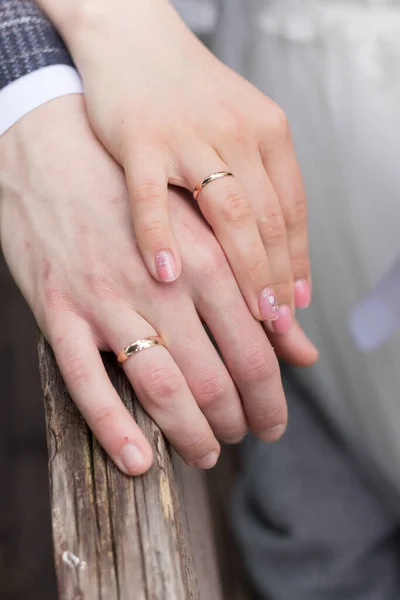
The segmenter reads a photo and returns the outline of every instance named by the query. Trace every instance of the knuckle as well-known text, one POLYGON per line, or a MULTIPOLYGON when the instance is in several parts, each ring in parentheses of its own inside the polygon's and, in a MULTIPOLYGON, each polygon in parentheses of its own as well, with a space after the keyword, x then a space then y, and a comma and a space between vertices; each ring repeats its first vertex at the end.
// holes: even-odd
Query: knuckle
POLYGON ((231 224, 240 224, 243 222, 248 222, 251 218, 253 214, 253 210, 251 205, 241 192, 241 191, 232 187, 227 190, 226 194, 222 202, 221 210, 224 221, 231 224))
POLYGON ((274 213, 269 215, 263 219, 262 224, 262 232, 268 246, 276 246, 284 244, 287 240, 287 234, 285 221, 283 215, 274 213))
POLYGON ((98 431, 102 428, 107 426, 114 417, 114 412, 112 408, 106 407, 107 408, 98 409, 94 417, 93 418, 92 427, 94 431, 98 431))
POLYGON ((284 424, 286 421, 286 412, 285 407, 279 404, 273 405, 273 406, 265 404, 266 405, 261 405, 252 413, 252 429, 258 432, 263 432, 269 430, 278 425, 284 424))
POLYGON ((309 276, 310 270, 310 264, 308 258, 307 252, 304 252, 304 254, 295 256, 292 259, 293 271, 295 279, 300 279, 309 276))
POLYGON ((232 139, 243 140, 246 129, 243 125, 244 118, 241 112, 234 106, 230 104, 228 105, 224 104, 218 118, 219 127, 219 131, 222 136, 228 139, 232 139))
POLYGON ((63 375, 65 380, 68 385, 75 387, 79 387, 86 386, 89 381, 91 376, 90 372, 82 358, 71 352, 66 356, 64 357, 63 368, 63 375))
POLYGON ((235 423, 231 425, 225 425, 223 430, 218 437, 226 443, 231 444, 235 444, 241 442, 248 432, 248 428, 246 424, 239 423, 235 423))
POLYGON ((90 317, 93 308, 98 306, 99 299, 121 299, 123 295, 122 289, 120 284, 117 280, 115 273, 96 257, 95 259, 87 255, 81 272, 75 273, 79 285, 67 289, 67 285, 57 280, 51 281, 44 285, 43 290, 43 303, 46 308, 49 317, 56 322, 64 321, 68 315, 72 315, 83 314, 81 300, 83 295, 85 299, 85 308, 84 313, 86 317, 90 317))
POLYGON ((70 308, 71 304, 70 296, 68 292, 62 287, 61 287, 56 283, 51 282, 44 286, 43 293, 44 303, 51 312, 55 312, 67 310, 70 308))
POLYGON ((111 274, 107 273, 103 264, 92 262, 91 267, 91 271, 86 273, 83 278, 85 291, 86 291, 87 306, 93 309, 98 305, 99 300, 115 301, 123 299, 123 291, 120 285, 115 280, 111 274))
POLYGON ((226 397, 229 391, 229 387, 224 377, 222 377, 217 373, 210 373, 202 376, 199 382, 197 383, 194 395, 199 405, 203 410, 210 406, 214 406, 226 397))
POLYGON ((154 219, 150 220, 146 219, 137 225, 137 232, 139 237, 145 238, 151 240, 158 240, 166 236, 167 230, 167 225, 165 221, 160 219, 154 219))
POLYGON ((159 204, 160 200, 162 196, 162 191, 159 184, 155 181, 150 179, 139 182, 133 187, 135 199, 134 197, 135 202, 140 203, 146 203, 146 205, 150 205, 159 204))
POLYGON ((279 425, 285 424, 287 420, 286 416, 286 412, 283 406, 278 406, 267 409, 266 415, 265 419, 267 423, 267 429, 271 429, 279 425))
POLYGON ((243 352, 243 361, 241 378, 246 383, 255 383, 265 381, 276 375, 278 368, 276 359, 270 357, 267 352, 260 349, 252 349, 243 352))
POLYGON ((220 246, 213 239, 207 247, 203 247, 196 257, 196 263, 195 267, 197 278, 201 281, 210 280, 223 277, 225 278, 230 271, 227 260, 220 246))
POLYGON ((306 229, 307 223, 307 203, 304 197, 300 196, 294 201, 293 201, 287 210, 286 219, 287 226, 290 230, 295 231, 298 229, 306 229))
POLYGON ((182 382, 178 372, 171 367, 160 366, 150 365, 141 372, 141 382, 143 387, 151 402, 159 408, 164 409, 172 397, 177 395, 181 390, 182 386, 182 382))
POLYGON ((283 139, 286 139, 290 137, 290 127, 288 119, 283 109, 277 104, 269 100, 268 111, 268 118, 266 127, 268 136, 271 143, 276 143, 283 139))
POLYGON ((186 455, 194 462, 203 457, 213 450, 215 446, 215 441, 213 444, 212 436, 203 431, 196 430, 191 432, 187 432, 182 435, 182 446, 186 455))
POLYGON ((245 269, 245 274, 249 282, 257 284, 263 284, 265 280, 265 274, 268 273, 269 267, 267 257, 260 259, 253 259, 249 261, 245 269))

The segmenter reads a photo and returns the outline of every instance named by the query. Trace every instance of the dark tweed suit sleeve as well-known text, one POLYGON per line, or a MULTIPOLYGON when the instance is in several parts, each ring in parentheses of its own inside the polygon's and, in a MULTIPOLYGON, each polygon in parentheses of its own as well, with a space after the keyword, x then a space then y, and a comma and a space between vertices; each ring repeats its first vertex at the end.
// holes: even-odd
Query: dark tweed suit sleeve
POLYGON ((0 90, 15 80, 40 68, 59 64, 72 65, 72 61, 62 40, 50 22, 38 7, 33 0, 0 0, 0 90))

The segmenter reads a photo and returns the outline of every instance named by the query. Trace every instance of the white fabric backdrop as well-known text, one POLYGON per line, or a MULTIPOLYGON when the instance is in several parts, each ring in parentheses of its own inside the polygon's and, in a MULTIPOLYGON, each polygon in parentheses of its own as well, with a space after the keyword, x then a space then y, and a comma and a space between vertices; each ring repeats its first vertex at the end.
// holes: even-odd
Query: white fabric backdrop
MULTIPOLYGON (((400 331, 395 332, 380 348, 369 354, 362 354, 356 348, 348 332, 347 318, 352 308, 366 296, 400 255, 400 1, 342 0, 215 0, 216 19, 208 24, 208 31, 215 29, 211 44, 216 53, 283 106, 289 116, 308 191, 314 292, 312 307, 301 315, 301 321, 321 351, 321 359, 314 368, 303 373, 306 384, 313 387, 324 410, 371 470, 385 482, 396 499, 400 497, 400 331)), ((193 0, 179 0, 189 10, 193 0)))

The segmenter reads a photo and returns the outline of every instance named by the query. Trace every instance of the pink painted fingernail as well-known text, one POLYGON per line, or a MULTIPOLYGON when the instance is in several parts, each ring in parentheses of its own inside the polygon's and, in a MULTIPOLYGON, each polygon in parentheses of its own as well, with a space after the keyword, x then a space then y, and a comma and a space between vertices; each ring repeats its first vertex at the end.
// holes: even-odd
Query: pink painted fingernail
POLYGON ((157 273, 160 279, 165 282, 171 282, 177 279, 177 267, 175 259, 171 252, 167 251, 160 251, 156 256, 155 262, 156 266, 157 273))
POLYGON ((279 318, 279 308, 276 296, 272 288, 268 287, 263 289, 259 297, 259 307, 262 318, 262 320, 269 321, 274 321, 279 318))
POLYGON ((279 314, 278 319, 274 321, 273 325, 273 329, 274 329, 276 333, 285 334, 289 332, 294 322, 290 307, 286 305, 279 306, 279 314))
POLYGON ((305 279, 302 279, 295 282, 295 304, 297 308, 306 308, 310 305, 311 299, 311 290, 310 286, 309 281, 305 279))
POLYGON ((133 475, 137 473, 143 463, 143 456, 141 452, 138 447, 132 444, 126 444, 122 450, 120 456, 121 459, 126 472, 133 475))

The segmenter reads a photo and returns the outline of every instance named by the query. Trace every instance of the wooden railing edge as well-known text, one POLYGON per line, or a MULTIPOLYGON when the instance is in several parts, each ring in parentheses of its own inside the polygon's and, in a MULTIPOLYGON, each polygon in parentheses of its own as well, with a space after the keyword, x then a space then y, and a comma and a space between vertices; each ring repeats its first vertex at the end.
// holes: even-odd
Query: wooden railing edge
POLYGON ((46 419, 46 426, 49 455, 49 473, 55 564, 60 600, 223 600, 208 492, 204 473, 186 467, 178 457, 171 458, 171 452, 159 430, 141 407, 121 370, 109 356, 104 359, 109 376, 121 397, 134 416, 155 450, 155 461, 150 471, 142 477, 130 478, 123 475, 106 455, 93 436, 70 397, 59 372, 51 348, 41 335, 38 350, 46 419))

